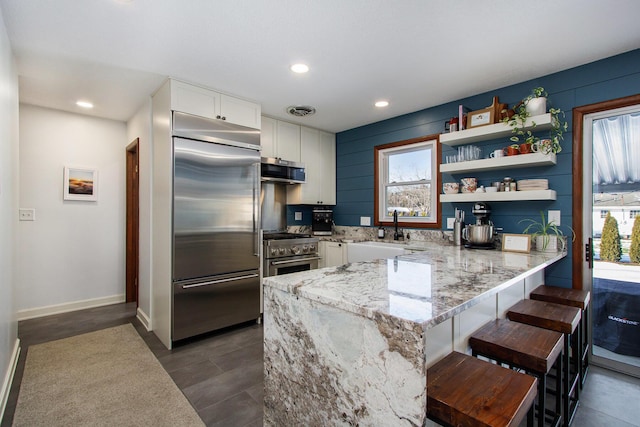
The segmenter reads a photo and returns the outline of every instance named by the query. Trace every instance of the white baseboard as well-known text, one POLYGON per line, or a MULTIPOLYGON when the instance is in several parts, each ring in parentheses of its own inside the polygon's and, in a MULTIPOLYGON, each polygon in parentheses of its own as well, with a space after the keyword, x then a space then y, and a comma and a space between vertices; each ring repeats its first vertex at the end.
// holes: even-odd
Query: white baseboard
POLYGON ((139 321, 140 321, 147 331, 152 331, 152 327, 151 320, 145 312, 138 307, 137 310, 136 316, 139 321))
POLYGON ((20 341, 17 337, 16 339, 10 361, 2 386, 0 390, 0 422, 3 418, 8 400, 16 369, 21 349, 20 345, 20 341))
POLYGON ((19 310, 17 313, 17 319, 18 321, 41 317, 84 309, 97 307, 119 303, 125 302, 126 301, 124 293, 116 295, 91 299, 60 304, 29 309, 19 310))

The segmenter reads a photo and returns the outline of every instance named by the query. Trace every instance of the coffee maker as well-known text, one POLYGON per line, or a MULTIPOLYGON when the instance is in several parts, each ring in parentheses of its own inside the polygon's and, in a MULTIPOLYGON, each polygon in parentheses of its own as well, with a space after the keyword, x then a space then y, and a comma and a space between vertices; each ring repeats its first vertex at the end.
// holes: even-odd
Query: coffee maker
POLYGON ((463 231, 462 236, 465 241, 465 247, 477 249, 493 249, 494 247, 495 228, 490 218, 491 210, 488 204, 480 202, 474 204, 472 211, 476 218, 476 223, 467 225, 463 231))
POLYGON ((332 235, 333 221, 333 212, 331 208, 322 206, 318 206, 313 208, 312 219, 312 235, 328 236, 332 235))

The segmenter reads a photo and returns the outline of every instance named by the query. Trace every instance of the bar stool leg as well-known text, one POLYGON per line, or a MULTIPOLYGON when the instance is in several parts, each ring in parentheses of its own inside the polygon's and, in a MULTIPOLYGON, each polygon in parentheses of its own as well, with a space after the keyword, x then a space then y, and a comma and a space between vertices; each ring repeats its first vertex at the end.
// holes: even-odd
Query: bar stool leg
POLYGON ((563 406, 564 424, 565 427, 569 427, 570 411, 570 398, 569 394, 570 390, 570 360, 569 343, 570 345, 569 335, 565 333, 564 336, 564 346, 562 358, 563 358, 563 376, 558 379, 562 380, 564 384, 563 388, 564 392, 563 406))

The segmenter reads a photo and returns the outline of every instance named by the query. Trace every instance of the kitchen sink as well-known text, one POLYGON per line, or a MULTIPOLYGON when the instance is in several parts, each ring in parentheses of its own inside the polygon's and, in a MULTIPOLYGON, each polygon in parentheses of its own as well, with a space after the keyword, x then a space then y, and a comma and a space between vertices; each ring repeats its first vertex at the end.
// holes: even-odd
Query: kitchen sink
POLYGON ((377 259, 383 259, 390 258, 407 253, 406 248, 403 243, 390 243, 386 242, 366 241, 368 242, 348 243, 347 248, 347 259, 349 263, 363 261, 369 261, 377 259))

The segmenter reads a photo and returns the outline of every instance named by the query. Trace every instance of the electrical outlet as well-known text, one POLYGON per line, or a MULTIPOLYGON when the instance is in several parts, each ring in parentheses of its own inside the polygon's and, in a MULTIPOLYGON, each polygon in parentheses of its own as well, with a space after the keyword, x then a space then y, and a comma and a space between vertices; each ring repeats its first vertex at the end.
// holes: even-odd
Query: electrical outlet
POLYGON ((302 219, 302 212, 295 212, 295 220, 297 221, 301 221, 302 219))
POLYGON ((454 228, 455 218, 447 218, 447 229, 452 229, 454 228))
POLYGON ((22 221, 35 221, 35 209, 31 208, 20 208, 19 211, 19 220, 22 221))
POLYGON ((360 217, 360 225, 363 226, 370 226, 371 224, 371 218, 369 217, 360 217))
POLYGON ((548 223, 553 223, 557 226, 561 226, 561 211, 559 210, 549 210, 548 213, 548 223))

